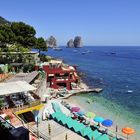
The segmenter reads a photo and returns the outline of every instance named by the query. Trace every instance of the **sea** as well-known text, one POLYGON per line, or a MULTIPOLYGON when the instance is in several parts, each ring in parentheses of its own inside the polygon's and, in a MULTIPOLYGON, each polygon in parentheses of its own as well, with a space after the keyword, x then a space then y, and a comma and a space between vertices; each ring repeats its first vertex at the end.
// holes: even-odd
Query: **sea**
POLYGON ((86 94, 82 94, 74 97, 70 100, 74 100, 83 106, 86 110, 94 112, 97 116, 101 116, 107 119, 113 120, 114 125, 118 125, 120 129, 124 127, 131 127, 135 129, 136 133, 131 137, 135 140, 140 140, 140 47, 130 46, 132 47, 122 46, 85 46, 82 48, 67 48, 66 46, 62 46, 62 51, 57 51, 49 48, 47 52, 41 52, 47 55, 52 56, 56 58, 62 59, 66 63, 72 65, 76 65, 79 72, 82 73, 82 78, 84 82, 86 82, 89 87, 94 87, 103 88, 102 92, 98 94, 92 93, 86 94), (92 101, 90 104, 86 101, 90 99, 92 101))

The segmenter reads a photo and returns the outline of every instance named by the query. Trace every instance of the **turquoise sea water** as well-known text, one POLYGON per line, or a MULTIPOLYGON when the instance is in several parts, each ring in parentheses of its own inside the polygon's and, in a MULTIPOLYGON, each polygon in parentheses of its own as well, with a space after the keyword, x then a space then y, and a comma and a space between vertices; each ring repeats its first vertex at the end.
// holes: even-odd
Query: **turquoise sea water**
POLYGON ((83 94, 75 98, 82 99, 78 101, 80 101, 91 109, 96 109, 99 114, 114 120, 116 124, 117 123, 121 123, 121 125, 130 126, 135 128, 137 132, 137 139, 140 134, 140 47, 92 47, 85 46, 85 47, 76 49, 70 48, 62 47, 63 51, 55 51, 51 49, 44 54, 53 56, 58 58, 62 58, 66 63, 74 65, 78 65, 78 70, 86 74, 83 78, 89 86, 94 87, 101 87, 104 89, 102 93, 96 95, 92 93, 88 94, 83 94), (86 101, 89 97, 94 100, 94 104, 87 104, 86 101))

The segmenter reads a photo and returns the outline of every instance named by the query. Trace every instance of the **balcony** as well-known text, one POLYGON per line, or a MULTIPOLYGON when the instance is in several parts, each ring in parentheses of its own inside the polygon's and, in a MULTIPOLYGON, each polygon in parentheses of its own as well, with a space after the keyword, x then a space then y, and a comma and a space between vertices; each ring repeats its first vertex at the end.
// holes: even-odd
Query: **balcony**
POLYGON ((13 112, 15 112, 15 114, 19 114, 30 111, 34 110, 34 108, 40 108, 42 105, 40 100, 37 100, 30 102, 26 105, 24 105, 21 107, 13 108, 13 112))

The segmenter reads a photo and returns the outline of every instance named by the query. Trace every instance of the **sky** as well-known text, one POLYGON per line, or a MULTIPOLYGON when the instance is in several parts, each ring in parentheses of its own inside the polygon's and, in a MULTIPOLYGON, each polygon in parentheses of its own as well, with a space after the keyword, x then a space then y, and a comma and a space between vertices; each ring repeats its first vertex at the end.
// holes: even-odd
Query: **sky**
POLYGON ((8 20, 13 21, 22 21, 33 26, 36 30, 37 34, 35 35, 38 37, 44 37, 45 39, 52 35, 55 36, 58 42, 58 45, 65 45, 68 40, 73 39, 76 35, 81 36, 83 41, 84 45, 101 46, 113 46, 111 45, 118 46, 140 46, 140 0, 0 0, 0 15, 8 20))

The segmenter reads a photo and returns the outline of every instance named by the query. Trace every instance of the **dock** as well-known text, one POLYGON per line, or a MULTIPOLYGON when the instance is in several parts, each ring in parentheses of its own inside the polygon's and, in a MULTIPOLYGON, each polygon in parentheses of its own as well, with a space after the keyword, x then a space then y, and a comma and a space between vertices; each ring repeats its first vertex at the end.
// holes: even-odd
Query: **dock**
POLYGON ((93 89, 88 88, 86 89, 82 89, 74 90, 68 91, 70 92, 63 97, 59 97, 59 98, 64 99, 66 99, 72 96, 79 94, 83 94, 92 92, 95 93, 99 93, 104 89, 100 88, 91 88, 93 89))

